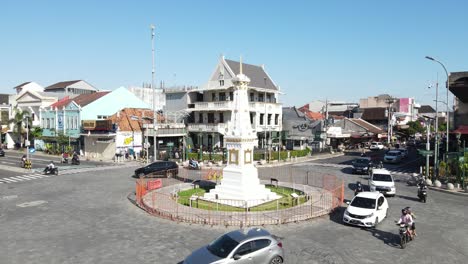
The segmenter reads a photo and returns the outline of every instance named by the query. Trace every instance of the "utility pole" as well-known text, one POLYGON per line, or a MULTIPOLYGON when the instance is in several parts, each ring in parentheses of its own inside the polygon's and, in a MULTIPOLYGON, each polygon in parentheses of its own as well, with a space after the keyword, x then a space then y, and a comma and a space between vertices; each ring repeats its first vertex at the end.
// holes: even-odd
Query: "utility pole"
POLYGON ((435 121, 435 141, 434 160, 434 165, 435 171, 434 169, 435 178, 437 179, 439 175, 438 171, 439 171, 438 165, 439 147, 438 127, 438 75, 437 73, 436 90, 436 103, 435 107, 436 112, 435 121))
POLYGON ((426 143, 426 151, 427 149, 426 158, 426 179, 429 179, 429 175, 430 157, 429 153, 430 149, 430 138, 429 140, 430 134, 430 119, 428 118, 426 118, 426 128, 427 132, 426 134, 427 138, 426 143))
POLYGON ((153 142, 154 140, 153 148, 154 146, 153 153, 153 161, 157 161, 157 138, 156 134, 157 116, 158 116, 156 110, 156 92, 155 90, 156 88, 154 84, 155 78, 155 61, 154 56, 155 52, 154 47, 155 27, 156 26, 152 25, 150 26, 151 30, 152 51, 152 77, 151 88, 153 92, 153 103, 152 107, 153 113, 153 142))
POLYGON ((26 147, 26 159, 29 160, 29 144, 30 146, 29 139, 29 117, 26 117, 26 145, 25 143, 26 147))

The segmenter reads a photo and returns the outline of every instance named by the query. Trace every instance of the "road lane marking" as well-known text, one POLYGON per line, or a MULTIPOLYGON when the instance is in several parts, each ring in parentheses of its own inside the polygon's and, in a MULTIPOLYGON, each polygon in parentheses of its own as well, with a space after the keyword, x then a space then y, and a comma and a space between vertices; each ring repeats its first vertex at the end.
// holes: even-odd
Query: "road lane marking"
POLYGON ((26 179, 17 178, 19 177, 17 176, 12 176, 14 177, 10 177, 7 179, 13 180, 22 181, 26 181, 26 179))
POLYGON ((17 182, 17 181, 9 179, 10 178, 2 178, 3 181, 10 182, 17 182))
POLYGON ((30 207, 39 206, 39 205, 47 203, 47 201, 42 200, 38 200, 36 201, 26 202, 21 204, 17 204, 17 207, 23 207, 21 208, 30 207))
POLYGON ((18 196, 16 195, 11 195, 7 196, 3 196, 2 199, 3 200, 10 200, 18 198, 18 196))

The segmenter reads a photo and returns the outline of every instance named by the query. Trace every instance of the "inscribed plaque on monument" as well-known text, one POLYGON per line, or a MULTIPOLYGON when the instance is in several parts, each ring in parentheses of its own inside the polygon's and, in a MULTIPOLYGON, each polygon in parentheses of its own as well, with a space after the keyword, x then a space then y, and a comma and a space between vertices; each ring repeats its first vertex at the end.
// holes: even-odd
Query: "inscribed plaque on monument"
POLYGON ((251 155, 252 151, 251 150, 247 150, 244 152, 244 156, 245 164, 249 164, 252 163, 252 153, 251 155))

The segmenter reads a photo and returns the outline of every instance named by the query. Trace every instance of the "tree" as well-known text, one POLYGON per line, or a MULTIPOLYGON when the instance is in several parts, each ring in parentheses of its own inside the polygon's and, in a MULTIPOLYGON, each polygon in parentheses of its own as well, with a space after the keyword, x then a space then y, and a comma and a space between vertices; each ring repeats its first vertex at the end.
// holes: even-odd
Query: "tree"
POLYGON ((417 133, 424 133, 425 129, 421 124, 419 121, 411 121, 406 124, 409 126, 408 131, 409 135, 413 135, 417 133))
POLYGON ((35 139, 40 139, 42 137, 43 129, 40 127, 34 127, 30 132, 31 136, 35 139))
POLYGON ((29 123, 27 124, 28 128, 31 127, 32 122, 30 118, 30 114, 28 111, 19 109, 20 108, 15 108, 15 113, 13 118, 8 121, 8 124, 14 124, 13 131, 17 134, 18 138, 18 142, 17 143, 21 144, 22 140, 22 137, 25 132, 24 128, 25 122, 29 123))
POLYGON ((442 131, 442 132, 446 131, 447 127, 447 124, 445 123, 439 123, 438 126, 438 131, 442 131))

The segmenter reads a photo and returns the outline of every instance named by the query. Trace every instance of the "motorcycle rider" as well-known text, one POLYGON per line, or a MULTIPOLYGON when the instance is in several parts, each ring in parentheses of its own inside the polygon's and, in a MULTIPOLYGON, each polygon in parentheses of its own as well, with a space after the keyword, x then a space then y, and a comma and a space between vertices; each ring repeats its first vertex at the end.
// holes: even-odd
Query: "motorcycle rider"
POLYGON ((25 165, 25 164, 27 160, 27 156, 25 155, 23 155, 21 159, 21 164, 24 169, 25 165))
POLYGON ((413 212, 410 207, 405 207, 404 209, 406 210, 408 214, 410 214, 413 220, 411 227, 411 231, 412 230, 414 236, 417 236, 415 226, 415 221, 414 221, 416 218, 415 214, 413 212))
POLYGON ((363 187, 360 181, 357 181, 356 183, 355 196, 360 192, 364 191, 363 190, 363 187))
POLYGON ((64 152, 62 154, 62 163, 68 163, 68 153, 64 152))
POLYGON ((46 167, 44 171, 45 172, 51 172, 55 167, 55 165, 53 161, 50 161, 50 162, 46 167))
POLYGON ((402 210, 402 214, 400 218, 397 222, 397 224, 403 224, 407 225, 407 229, 411 231, 409 232, 411 240, 413 239, 414 235, 412 229, 414 222, 413 223, 413 218, 412 216, 406 208, 409 208, 410 207, 407 207, 403 209, 402 210))
POLYGON ((79 161, 79 157, 77 153, 75 152, 74 152, 72 157, 72 161, 76 161, 75 162, 79 161))

